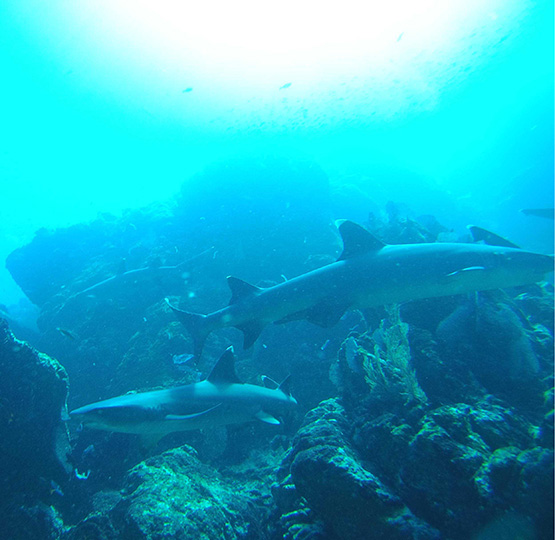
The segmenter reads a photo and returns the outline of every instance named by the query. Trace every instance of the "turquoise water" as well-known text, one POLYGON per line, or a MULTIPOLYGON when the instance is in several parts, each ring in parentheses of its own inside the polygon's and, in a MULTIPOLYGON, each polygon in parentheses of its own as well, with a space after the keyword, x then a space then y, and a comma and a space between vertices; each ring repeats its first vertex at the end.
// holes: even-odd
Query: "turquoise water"
MULTIPOLYGON (((448 227, 458 229, 471 222, 488 227, 529 249, 553 252, 552 222, 520 215, 521 207, 553 207, 553 2, 508 1, 396 3, 390 13, 379 11, 384 6, 348 2, 335 9, 309 2, 303 10, 288 2, 270 6, 267 14, 259 3, 239 2, 225 8, 214 2, 179 10, 177 2, 140 3, 85 1, 71 5, 64 1, 6 0, 0 4, 2 128, 0 132, 0 180, 1 186, 0 259, 30 240, 39 227, 55 228, 93 219, 100 211, 117 213, 172 196, 189 177, 216 162, 239 156, 279 155, 308 158, 319 164, 336 187, 352 184, 380 206, 391 200, 409 205, 415 212, 433 214, 448 227)), ((3 267, 0 274, 0 300, 9 305, 22 295, 3 267)), ((351 217, 358 218, 355 199, 351 217)))

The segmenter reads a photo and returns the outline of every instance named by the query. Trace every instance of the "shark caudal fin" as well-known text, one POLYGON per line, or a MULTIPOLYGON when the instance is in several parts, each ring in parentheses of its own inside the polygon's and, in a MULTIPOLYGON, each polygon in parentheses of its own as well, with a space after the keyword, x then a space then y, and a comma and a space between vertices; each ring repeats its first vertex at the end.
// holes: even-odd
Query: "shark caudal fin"
MULTIPOLYGON (((250 284, 238 278, 231 276, 227 276, 227 282, 232 294, 229 305, 232 305, 246 300, 261 293, 263 289, 250 284)), ((234 326, 243 332, 243 348, 246 349, 250 348, 258 338, 265 324, 257 319, 254 319, 234 326)))
POLYGON ((207 317, 206 315, 189 312, 179 309, 171 304, 168 298, 164 299, 169 308, 175 313, 180 321, 192 337, 194 346, 194 354, 196 357, 200 357, 206 339, 211 330, 207 323, 207 317))

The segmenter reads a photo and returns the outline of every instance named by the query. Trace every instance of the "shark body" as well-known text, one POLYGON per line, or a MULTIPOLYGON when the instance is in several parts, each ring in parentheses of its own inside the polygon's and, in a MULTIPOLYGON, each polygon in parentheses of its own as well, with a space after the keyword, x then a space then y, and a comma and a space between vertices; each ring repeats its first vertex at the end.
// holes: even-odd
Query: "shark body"
POLYGON ((222 355, 207 378, 200 382, 167 389, 125 395, 108 399, 75 409, 70 414, 70 418, 80 421, 84 426, 108 431, 137 434, 156 439, 169 433, 245 422, 257 419, 270 424, 280 424, 279 420, 266 411, 294 407, 298 402, 290 395, 287 378, 280 386, 267 379, 273 388, 241 383, 235 374, 233 349, 229 347, 222 355))
POLYGON ((232 326, 244 331, 244 348, 252 346, 265 325, 271 322, 282 323, 293 320, 304 319, 324 327, 329 327, 336 323, 348 309, 360 309, 391 303, 400 303, 417 299, 453 295, 476 291, 523 285, 540 281, 546 273, 553 270, 553 257, 526 251, 512 247, 461 243, 437 243, 386 245, 354 222, 344 221, 338 226, 345 248, 336 262, 271 287, 262 289, 233 277, 227 279, 233 296, 228 306, 207 315, 186 312, 175 307, 165 300, 193 337, 195 354, 200 356, 206 337, 215 329, 232 326))
POLYGON ((98 295, 105 297, 124 291, 130 287, 141 287, 159 281, 164 284, 171 283, 183 283, 184 277, 188 274, 187 270, 190 263, 204 255, 210 252, 213 248, 211 247, 176 265, 154 265, 128 270, 126 268, 124 259, 117 273, 78 292, 69 297, 67 301, 85 297, 90 297, 98 295))
POLYGON ((153 266, 151 267, 146 267, 125 271, 114 275, 106 279, 92 285, 70 297, 73 298, 85 295, 95 295, 98 293, 109 293, 115 290, 119 290, 127 286, 132 285, 142 284, 157 278, 161 278, 178 276, 180 272, 185 272, 178 266, 153 266))
POLYGON ((555 210, 552 208, 531 208, 527 209, 522 209, 521 211, 524 215, 529 216, 533 216, 553 220, 555 219, 555 210))

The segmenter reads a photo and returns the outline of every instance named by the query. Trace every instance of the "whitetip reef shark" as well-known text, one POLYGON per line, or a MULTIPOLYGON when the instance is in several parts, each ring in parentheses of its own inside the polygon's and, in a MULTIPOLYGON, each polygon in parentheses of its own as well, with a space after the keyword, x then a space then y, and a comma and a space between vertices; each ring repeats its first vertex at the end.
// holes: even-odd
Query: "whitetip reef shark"
POLYGON ((551 208, 530 208, 526 209, 521 209, 520 212, 527 216, 533 216, 542 218, 546 219, 555 220, 555 209, 551 208))
POLYGON ((158 279, 162 280, 177 279, 183 280, 183 276, 187 274, 186 270, 191 262, 213 250, 213 247, 211 247, 174 266, 154 265, 128 270, 127 271, 125 259, 121 261, 120 266, 117 273, 74 294, 68 297, 67 301, 86 296, 92 297, 99 294, 105 297, 131 286, 143 285, 158 279))
POLYGON ((245 349, 253 344, 266 324, 304 319, 324 327, 333 326, 348 309, 361 309, 392 303, 402 303, 412 300, 524 285, 540 281, 546 273, 553 271, 553 256, 529 252, 515 247, 466 243, 431 243, 386 245, 356 223, 347 220, 339 222, 338 229, 343 241, 343 251, 336 262, 268 288, 259 288, 234 277, 227 278, 232 295, 228 306, 207 315, 184 311, 172 305, 166 297, 166 302, 193 337, 195 355, 200 357, 206 337, 213 331, 223 327, 235 327, 243 331, 245 349))
POLYGON ((168 433, 247 422, 255 419, 271 424, 280 424, 279 420, 267 412, 291 408, 298 403, 289 392, 289 376, 279 385, 267 377, 263 378, 265 386, 241 383, 235 372, 233 348, 229 347, 221 356, 206 379, 200 382, 166 389, 128 394, 93 403, 71 411, 69 417, 80 422, 83 426, 108 431, 135 434, 140 434, 147 442, 152 444, 168 433))

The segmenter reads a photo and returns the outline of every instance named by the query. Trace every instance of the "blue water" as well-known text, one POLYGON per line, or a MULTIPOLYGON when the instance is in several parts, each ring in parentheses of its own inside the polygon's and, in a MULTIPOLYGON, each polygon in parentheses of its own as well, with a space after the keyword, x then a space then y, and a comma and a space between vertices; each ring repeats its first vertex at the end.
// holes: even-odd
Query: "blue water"
MULTIPOLYGON (((194 174, 231 157, 274 155, 313 159, 327 174, 333 187, 349 185, 380 207, 390 200, 409 205, 413 212, 434 214, 446 227, 459 230, 470 222, 487 227, 530 249, 553 252, 552 223, 520 215, 519 208, 553 206, 553 4, 548 1, 425 2, 420 5, 398 2, 391 13, 381 13, 383 6, 348 3, 336 10, 313 3, 303 10, 285 1, 266 14, 256 2, 238 2, 223 9, 217 2, 177 11, 178 2, 162 2, 145 14, 146 3, 86 1, 71 5, 61 0, 4 0, 0 5, 0 54, 2 125, 0 132, 0 182, 1 188, 0 259, 31 240, 36 229, 61 227, 93 219, 100 211, 117 213, 171 197, 194 174)), ((6 304, 15 303, 22 294, 3 267, 0 271, 0 301, 6 304)), ((358 195, 339 204, 344 217, 363 220, 368 212, 358 195)))

